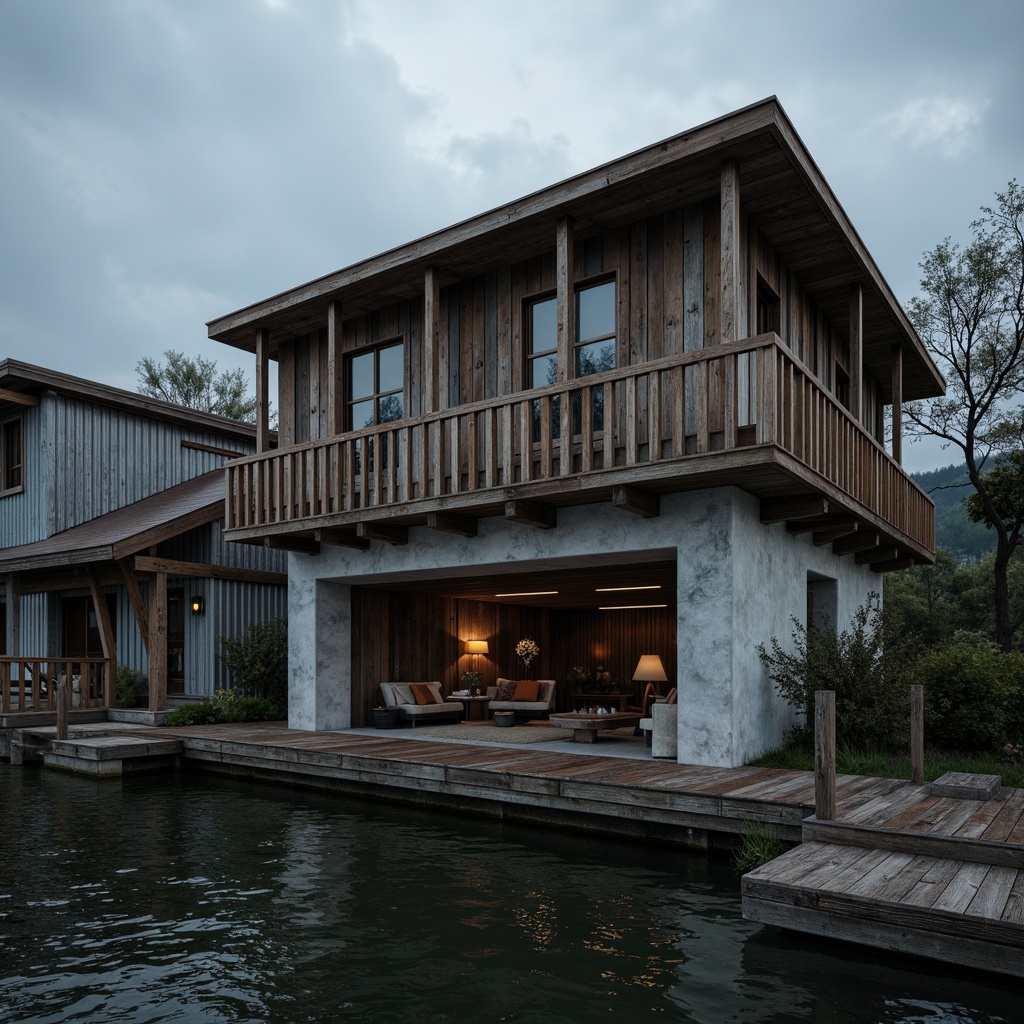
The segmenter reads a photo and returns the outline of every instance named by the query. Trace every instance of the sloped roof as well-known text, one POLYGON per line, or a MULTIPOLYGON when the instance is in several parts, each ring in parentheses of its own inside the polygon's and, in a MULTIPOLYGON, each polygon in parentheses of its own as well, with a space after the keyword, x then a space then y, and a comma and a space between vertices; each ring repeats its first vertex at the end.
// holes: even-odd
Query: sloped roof
POLYGON ((54 568, 120 559, 201 525, 214 521, 223 515, 225 480, 223 471, 215 470, 37 542, 0 550, 0 574, 54 568))

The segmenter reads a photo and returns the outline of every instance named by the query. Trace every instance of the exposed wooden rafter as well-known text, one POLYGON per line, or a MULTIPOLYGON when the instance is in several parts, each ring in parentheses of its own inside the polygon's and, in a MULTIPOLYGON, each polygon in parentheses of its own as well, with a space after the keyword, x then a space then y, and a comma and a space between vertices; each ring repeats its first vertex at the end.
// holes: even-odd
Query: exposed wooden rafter
POLYGON ((170 575, 197 578, 216 578, 251 583, 277 585, 287 585, 287 574, 206 563, 200 563, 149 556, 135 556, 133 561, 136 572, 164 572, 170 575))
POLYGON ((659 495, 634 487, 626 485, 613 487, 612 498, 612 504, 616 507, 645 518, 653 518, 660 516, 660 499, 659 495))
POLYGON ((884 573, 903 570, 913 567, 915 560, 909 557, 902 557, 888 560, 881 562, 871 564, 872 571, 879 573, 884 573))
POLYGON ((505 502, 505 518, 510 521, 545 529, 554 528, 557 524, 557 513, 554 507, 534 502, 515 500, 505 502))
POLYGON ((850 520, 846 521, 838 520, 833 524, 822 530, 814 531, 812 539, 815 546, 824 546, 844 537, 854 534, 858 531, 859 525, 856 521, 850 520))
POLYGON ((361 522, 357 526, 357 536, 363 540, 384 542, 394 545, 408 544, 408 527, 378 523, 361 522))
POLYGON ((320 550, 320 544, 314 539, 284 535, 275 535, 264 539, 264 546, 270 549, 290 551, 299 553, 318 554, 320 550))
POLYGON ((819 496, 783 498, 770 498, 762 499, 760 509, 760 521, 766 525, 798 519, 825 516, 829 511, 829 505, 828 500, 819 496))
POLYGON ((314 539, 316 543, 348 547, 365 551, 370 545, 369 541, 358 536, 355 529, 333 528, 322 528, 314 530, 314 539))
POLYGON ((880 546, 881 538, 877 532, 859 531, 856 534, 838 539, 833 542, 833 552, 838 555, 845 555, 867 550, 880 546))
POLYGON ((449 533, 468 538, 476 537, 478 533, 477 521, 474 517, 444 512, 432 512, 427 514, 427 524, 430 529, 449 533))
POLYGON ((899 551, 895 546, 884 546, 875 547, 855 554, 855 562, 859 565, 871 565, 899 558, 899 551))
POLYGON ((39 405, 39 401, 38 397, 30 395, 4 388, 0 388, 0 400, 30 407, 34 407, 39 405))

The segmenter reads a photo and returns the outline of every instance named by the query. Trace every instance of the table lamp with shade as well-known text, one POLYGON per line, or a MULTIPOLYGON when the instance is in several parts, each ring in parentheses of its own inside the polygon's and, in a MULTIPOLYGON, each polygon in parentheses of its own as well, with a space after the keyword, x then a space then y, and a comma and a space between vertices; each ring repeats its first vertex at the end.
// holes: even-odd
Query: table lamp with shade
POLYGON ((660 688, 657 684, 667 681, 667 676, 660 656, 652 654, 646 654, 641 656, 632 677, 633 681, 653 684, 655 694, 660 694, 660 688))

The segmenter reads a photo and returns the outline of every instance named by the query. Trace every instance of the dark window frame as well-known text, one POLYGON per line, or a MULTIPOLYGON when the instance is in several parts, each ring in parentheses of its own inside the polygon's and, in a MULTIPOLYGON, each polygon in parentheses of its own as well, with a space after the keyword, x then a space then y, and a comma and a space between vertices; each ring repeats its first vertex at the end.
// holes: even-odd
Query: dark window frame
POLYGON ((394 422, 394 419, 380 420, 380 401, 394 395, 400 395, 402 402, 402 414, 397 419, 405 418, 408 405, 406 391, 407 386, 405 339, 403 335, 348 353, 345 359, 345 419, 346 429, 350 431, 368 429, 378 426, 383 422, 394 422), (380 353, 386 349, 402 347, 402 379, 399 387, 381 391, 380 380, 380 353), (352 364, 354 360, 368 354, 373 354, 373 392, 364 395, 352 396, 353 382, 352 364), (371 427, 356 427, 353 422, 353 408, 371 400, 373 404, 373 422, 371 427))
POLYGON ((579 352, 583 349, 609 341, 613 342, 614 363, 612 367, 606 369, 618 369, 618 285, 615 273, 598 275, 575 283, 573 299, 574 305, 574 337, 572 357, 574 378, 580 379, 591 374, 579 374, 579 352), (612 327, 610 332, 584 338, 580 338, 580 323, 579 306, 580 296, 587 291, 611 284, 614 288, 612 327))
POLYGON ((24 490, 24 431, 23 418, 19 416, 5 421, 0 426, 0 482, 2 486, 1 495, 19 493, 24 490), (11 460, 11 437, 15 435, 16 427, 16 460, 11 460))

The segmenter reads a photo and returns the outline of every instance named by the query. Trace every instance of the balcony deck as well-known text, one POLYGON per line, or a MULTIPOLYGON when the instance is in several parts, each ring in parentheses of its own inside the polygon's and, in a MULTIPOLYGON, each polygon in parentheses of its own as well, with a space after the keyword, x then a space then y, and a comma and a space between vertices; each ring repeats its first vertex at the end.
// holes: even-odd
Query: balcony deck
POLYGON ((715 486, 736 486, 784 510, 773 519, 802 519, 820 544, 856 533, 875 540, 849 549, 875 552, 863 559, 886 569, 934 559, 934 503, 773 333, 744 341, 713 347, 239 459, 227 465, 226 532, 228 539, 310 547, 320 540, 363 547, 372 538, 398 540, 407 526, 426 525, 472 535, 477 517, 506 515, 552 525, 556 507, 611 500, 641 514, 655 514, 656 495, 715 486))

